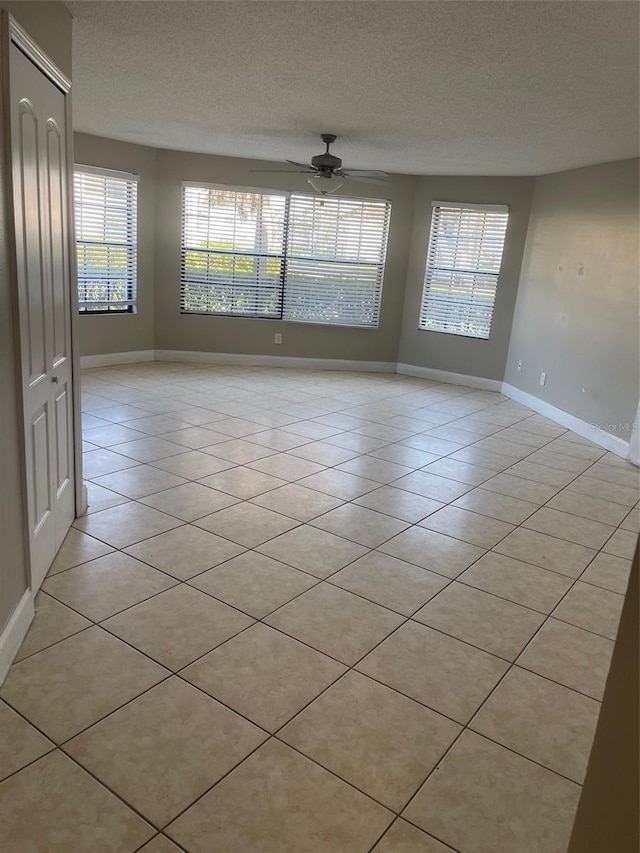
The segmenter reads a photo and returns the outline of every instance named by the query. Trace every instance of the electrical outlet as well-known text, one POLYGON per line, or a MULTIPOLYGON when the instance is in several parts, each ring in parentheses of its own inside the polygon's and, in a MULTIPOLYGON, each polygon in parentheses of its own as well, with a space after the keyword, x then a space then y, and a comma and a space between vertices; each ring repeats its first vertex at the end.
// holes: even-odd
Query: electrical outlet
POLYGON ((546 372, 542 372, 540 376, 540 385, 543 386, 546 384, 546 372))
POLYGON ((282 333, 275 333, 274 338, 274 343, 280 345, 278 344, 282 344, 282 333))
POLYGON ((517 369, 519 373, 522 369, 523 365, 523 361, 521 360, 519 360, 517 364, 517 369))

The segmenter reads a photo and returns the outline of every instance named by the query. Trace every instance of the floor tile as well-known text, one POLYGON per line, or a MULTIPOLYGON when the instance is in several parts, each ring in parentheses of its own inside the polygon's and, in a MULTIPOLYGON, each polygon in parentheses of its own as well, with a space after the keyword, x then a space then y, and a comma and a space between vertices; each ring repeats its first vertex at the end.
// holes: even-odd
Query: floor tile
POLYGON ((257 550, 282 562, 321 578, 325 578, 365 554, 368 549, 356 543, 308 525, 302 525, 259 546, 257 550))
POLYGON ((591 520, 615 526, 620 524, 626 513, 626 508, 622 505, 581 494, 567 489, 558 493, 547 505, 551 509, 558 510, 591 520))
POLYGON ((335 469, 328 469, 299 480, 299 485, 314 489, 344 500, 352 500, 379 487, 379 483, 369 479, 360 477, 335 469))
POLYGON ((613 641, 555 619, 549 619, 517 660, 518 665, 601 701, 610 664, 613 647, 613 641))
POLYGON ((404 615, 409 616, 447 585, 448 579, 427 570, 378 552, 370 552, 330 577, 331 583, 404 615))
POLYGON ((326 768, 394 811, 401 810, 459 733, 460 726, 391 689, 355 672, 350 672, 314 701, 279 733, 280 738, 326 768))
POLYGON ((128 468, 133 467, 138 464, 136 461, 124 455, 105 449, 98 449, 83 454, 83 474, 86 479, 90 479, 128 468))
POLYGON ((581 581, 622 594, 626 593, 632 564, 630 560, 603 553, 599 553, 580 577, 581 581))
POLYGON ((500 473, 491 479, 484 482, 483 489, 536 504, 540 506, 549 500, 560 490, 559 486, 551 486, 505 473, 500 473))
POLYGON ((330 684, 346 671, 345 666, 274 629, 258 623, 222 645, 181 672, 181 676, 241 714, 269 731, 274 732, 283 725, 330 684))
POLYGON ((301 459, 306 459, 310 462, 316 462, 321 465, 338 465, 358 455, 357 450, 353 450, 323 441, 313 441, 308 444, 304 444, 291 450, 291 456, 297 456, 301 459))
POLYGON ((636 503, 638 499, 638 490, 637 486, 633 487, 621 485, 603 480, 595 477, 591 477, 585 474, 573 480, 567 488, 571 491, 597 498, 601 500, 609 501, 620 504, 629 508, 633 507, 636 503))
POLYGON ((403 622, 403 617, 384 608, 327 584, 320 584, 280 609, 267 618, 266 623, 351 666, 403 622))
POLYGON ((159 460, 153 463, 154 467, 180 476, 187 479, 198 479, 235 467, 235 463, 220 459, 200 451, 188 451, 177 456, 159 460))
POLYGON ((215 429, 229 436, 233 436, 239 438, 263 431, 263 426, 241 418, 236 418, 230 417, 217 420, 215 424, 215 429))
POLYGON ((23 768, 54 748, 54 744, 38 731, 6 704, 0 700, 0 780, 23 768))
POLYGON ((511 466, 507 472, 510 475, 533 481, 555 487, 564 487, 574 479, 575 473, 562 470, 535 463, 525 459, 511 466))
POLYGON ((291 483, 253 498, 251 502, 260 506, 267 508, 303 522, 309 521, 341 505, 341 500, 295 483, 291 483))
POLYGON ((372 853, 452 853, 452 848, 444 845, 435 839, 403 820, 398 818, 374 849, 372 853))
POLYGON ((175 676, 158 685, 66 744, 65 749, 85 767, 158 827, 164 826, 265 740, 266 734, 233 712, 175 676))
POLYGON ((416 523, 445 505, 441 502, 426 498, 411 492, 389 486, 382 487, 366 494, 354 501, 356 505, 381 512, 410 523, 416 523))
POLYGON ((603 552, 626 559, 633 559, 635 553, 638 546, 638 534, 634 532, 621 529, 618 529, 611 537, 602 548, 603 552))
POLYGON ((177 455, 185 452, 185 447, 158 437, 146 437, 136 440, 114 445, 113 450, 123 456, 128 457, 137 461, 147 463, 177 455))
POLYGON ((78 519, 74 523, 75 527, 116 548, 122 548, 181 525, 182 522, 166 514, 145 506, 136 502, 130 502, 123 505, 104 510, 78 519))
POLYGON ((162 433, 160 437, 166 440, 191 449, 200 449, 204 447, 209 447, 218 442, 226 441, 229 437, 222 432, 217 430, 218 424, 216 421, 213 429, 201 426, 191 426, 173 431, 162 433))
POLYGON ((262 431, 255 434, 251 435, 250 440, 254 443, 271 449, 275 451, 282 452, 290 451, 294 448, 300 447, 310 443, 313 440, 304 436, 294 434, 281 429, 272 429, 266 430, 261 426, 262 431))
POLYGON ((318 582, 311 576, 262 554, 251 551, 234 558, 190 580, 190 584, 203 591, 256 618, 262 618, 305 591, 318 582))
POLYGON ((601 548, 614 531, 614 527, 592 520, 583 518, 547 507, 543 507, 523 522, 523 527, 553 536, 594 549, 601 548))
POLYGON ((586 547, 547 535, 522 528, 518 528, 494 547, 496 552, 542 567, 573 578, 577 578, 595 555, 595 551, 586 547))
POLYGON ((320 472, 324 470, 325 466, 308 460, 299 458, 286 453, 282 453, 262 459, 261 459, 248 464, 248 468, 288 481, 296 481, 320 472))
POLYGON ((212 853, 211 838, 215 836, 215 853, 262 853, 268 849, 282 853, 366 853, 393 819, 392 813, 288 747, 275 741, 269 741, 168 828, 167 833, 192 853, 212 853), (234 815, 234 821, 227 820, 230 814, 234 815))
POLYGON ((413 469, 412 468, 375 457, 363 455, 337 466, 339 471, 340 470, 384 484, 388 483, 410 473, 413 469))
POLYGON ((0 692, 1 697, 57 743, 64 741, 166 677, 167 671, 97 626, 92 627, 15 664, 10 671, 0 692))
POLYGON ((140 849, 140 853, 181 853, 180 849, 169 840, 169 839, 162 835, 157 835, 153 840, 140 849))
POLYGON ((506 662, 464 643, 415 622, 407 622, 357 665, 358 670, 445 715, 461 723, 467 723, 509 667, 506 662))
POLYGON ((418 527, 412 527, 380 546, 379 551, 426 568, 453 579, 485 553, 485 550, 445 535, 418 527))
POLYGON ((45 756, 5 781, 0 787, 0 848, 7 851, 46 851, 50 853, 85 853, 90 850, 94 853, 131 853, 155 833, 151 827, 116 797, 61 752, 57 751, 45 756))
POLYGON ((137 605, 105 621, 103 627, 172 671, 177 671, 222 643, 252 624, 252 619, 190 586, 182 584, 137 605))
POLYGON ((416 471, 393 482, 394 487, 406 490, 433 499, 447 503, 456 499, 471 489, 470 485, 423 471, 416 471))
POLYGON ((462 496, 453 502, 453 506, 473 511, 482 515, 513 524, 519 524, 538 509, 538 505, 534 503, 509 496, 504 495, 481 488, 477 488, 462 496))
POLYGON ((138 465, 136 467, 97 478, 96 483, 132 499, 137 499, 185 483, 186 479, 148 465, 138 465))
POLYGON ((122 495, 98 485, 90 480, 86 480, 85 484, 87 491, 87 505, 83 514, 88 515, 109 508, 127 503, 129 499, 122 495))
POLYGON ((97 622, 175 585, 175 579, 123 553, 115 552, 45 579, 42 588, 45 592, 92 620, 97 622))
POLYGON ((236 467, 204 478, 198 481, 205 485, 244 500, 255 497, 285 484, 286 480, 244 467, 236 467))
POLYGON ((171 431, 180 429, 188 425, 176 413, 173 415, 150 415, 143 417, 126 420, 126 425, 148 435, 160 435, 171 431))
POLYGON ((113 551, 112 547, 72 527, 68 532, 49 571, 48 576, 104 555, 113 551))
POLYGON ((553 612, 553 617, 609 638, 615 641, 625 596, 578 581, 569 591, 553 612))
POLYGON ((447 506, 430 515, 421 522, 419 526, 439 532, 483 548, 490 548, 496 544, 515 528, 512 525, 471 512, 457 507, 447 506))
POLYGON ((206 451, 215 457, 239 464, 243 465, 256 460, 273 455, 276 451, 241 439, 233 439, 228 441, 217 443, 206 449, 206 451))
POLYGON ((16 656, 15 661, 21 660, 90 626, 90 622, 82 616, 70 609, 42 591, 36 596, 35 607, 35 617, 23 642, 16 656))
POLYGON ((424 451, 398 444, 391 444, 376 450, 368 451, 369 455, 413 468, 420 468, 434 461, 439 458, 438 454, 430 453, 424 451))
POLYGON ((513 661, 538 629, 544 620, 544 615, 504 599, 459 583, 454 582, 433 598, 412 617, 418 621, 502 658, 513 661))
POLYGON ((248 503, 242 503, 214 513, 197 521, 197 526, 220 535, 248 548, 252 548, 263 543, 296 526, 298 522, 279 513, 248 503))
POLYGON ((184 525, 177 528, 147 539, 126 549, 126 553, 180 580, 186 580, 233 557, 237 556, 245 550, 242 546, 193 525, 184 525))
POLYGON ((579 693, 515 666, 508 673, 470 723, 470 728, 578 783, 583 783, 600 709, 600 703, 579 693))
POLYGON ((573 583, 571 579, 557 573, 490 551, 458 577, 458 581, 546 614, 550 613, 573 583))
POLYGON ((427 473, 449 478, 456 481, 474 486, 477 486, 486 480, 494 476, 495 472, 491 470, 459 460, 455 460, 448 457, 437 460, 422 469, 427 473))
POLYGON ((464 853, 494 853, 498 850, 522 853, 547 853, 566 850, 580 793, 579 786, 471 732, 465 732, 440 764, 438 773, 433 773, 405 812, 406 818, 464 853))
POLYGON ((171 515, 184 521, 190 522, 216 511, 237 503, 238 499, 216 490, 200 484, 191 482, 142 498, 140 502, 171 515))
POLYGON ((374 548, 402 531, 407 527, 407 523, 375 511, 351 504, 347 504, 331 511, 313 520, 312 525, 335 534, 352 540, 366 547, 374 548))

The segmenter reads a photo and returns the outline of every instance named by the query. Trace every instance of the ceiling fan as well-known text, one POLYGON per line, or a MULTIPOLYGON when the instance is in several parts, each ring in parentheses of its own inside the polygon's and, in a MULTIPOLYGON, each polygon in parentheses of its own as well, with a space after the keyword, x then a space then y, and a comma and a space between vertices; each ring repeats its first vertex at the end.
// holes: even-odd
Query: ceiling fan
POLYGON ((251 170, 252 172, 297 173, 309 175, 308 181, 318 193, 325 195, 333 192, 343 185, 344 180, 351 180, 375 184, 384 184, 389 177, 387 173, 377 170, 363 170, 343 169, 341 158, 331 154, 329 148, 337 139, 335 134, 321 134, 321 138, 326 147, 325 152, 312 157, 310 165, 289 160, 285 161, 298 168, 291 170, 251 170))

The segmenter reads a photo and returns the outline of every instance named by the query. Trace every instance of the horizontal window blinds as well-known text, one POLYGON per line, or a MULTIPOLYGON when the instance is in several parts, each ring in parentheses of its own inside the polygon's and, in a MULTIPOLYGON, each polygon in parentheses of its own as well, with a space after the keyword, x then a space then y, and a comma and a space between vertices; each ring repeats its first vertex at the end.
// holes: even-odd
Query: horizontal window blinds
POLYGON ((500 205, 467 205, 433 201, 433 212, 419 325, 420 329, 485 339, 489 338, 508 219, 508 207, 500 205))
POLYGON ((292 195, 290 203, 284 308, 284 319, 305 322, 357 326, 378 326, 390 208, 388 203, 381 201, 299 195, 292 195))
POLYGON ((247 192, 200 186, 184 186, 183 193, 181 302, 184 312, 272 317, 281 317, 285 235, 287 198, 282 194, 247 192))
POLYGON ((136 299, 137 255, 137 176, 80 167, 74 172, 75 215, 77 256, 78 300, 80 312, 132 312, 136 299))
POLYGON ((378 321, 390 211, 388 202, 366 199, 326 198, 296 194, 253 191, 185 184, 183 194, 181 306, 182 312, 261 317, 311 323, 364 326, 376 326, 378 321))

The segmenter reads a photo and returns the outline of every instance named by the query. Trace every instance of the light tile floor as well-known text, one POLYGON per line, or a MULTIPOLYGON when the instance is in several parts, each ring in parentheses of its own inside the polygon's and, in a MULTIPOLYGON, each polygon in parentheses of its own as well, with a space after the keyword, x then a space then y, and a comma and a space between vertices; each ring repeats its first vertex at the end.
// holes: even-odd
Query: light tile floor
POLYGON ((0 848, 15 853, 39 849, 48 853, 368 853, 564 853, 580 793, 640 523, 638 469, 497 393, 399 376, 156 363, 88 370, 83 379, 85 474, 89 485, 90 511, 75 522, 38 596, 36 618, 0 694, 0 848))

